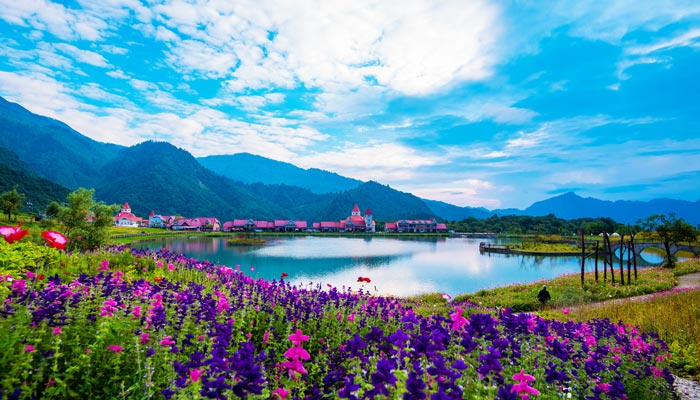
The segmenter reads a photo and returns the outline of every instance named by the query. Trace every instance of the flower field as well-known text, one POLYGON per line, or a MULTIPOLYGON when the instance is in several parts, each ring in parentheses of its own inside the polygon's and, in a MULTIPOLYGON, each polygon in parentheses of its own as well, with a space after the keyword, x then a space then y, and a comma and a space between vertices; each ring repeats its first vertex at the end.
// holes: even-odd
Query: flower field
POLYGON ((153 252, 118 246, 87 253, 67 253, 52 247, 24 242, 0 243, 0 398, 20 399, 39 398, 295 398, 518 399, 551 398, 598 399, 673 398, 667 346, 655 335, 641 333, 637 328, 603 320, 561 322, 506 310, 499 314, 469 308, 470 302, 451 302, 449 315, 420 315, 399 299, 373 296, 361 289, 366 278, 339 288, 316 284, 294 286, 284 280, 264 281, 245 275, 250 266, 223 266, 163 251, 153 252))

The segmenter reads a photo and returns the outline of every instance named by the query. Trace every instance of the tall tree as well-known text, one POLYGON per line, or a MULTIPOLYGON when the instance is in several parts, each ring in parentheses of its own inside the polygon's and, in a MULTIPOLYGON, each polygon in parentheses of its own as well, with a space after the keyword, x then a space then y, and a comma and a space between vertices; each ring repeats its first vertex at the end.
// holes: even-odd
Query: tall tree
POLYGON ((688 223, 682 218, 677 218, 675 213, 671 213, 667 216, 663 214, 656 214, 652 215, 645 220, 641 222, 643 229, 649 232, 655 232, 663 243, 666 254, 666 262, 665 266, 671 268, 675 267, 675 259, 671 252, 670 245, 679 243, 695 241, 697 238, 697 232, 693 226, 688 223))
POLYGON ((26 196, 22 193, 17 192, 17 185, 11 191, 3 192, 0 196, 0 208, 2 212, 6 214, 8 221, 10 220, 14 214, 16 220, 17 215, 22 207, 22 204, 26 196))
POLYGON ((64 226, 65 234, 70 240, 69 248, 78 249, 91 249, 102 245, 106 242, 108 234, 108 229, 113 223, 113 215, 118 209, 117 205, 107 205, 102 202, 98 202, 94 200, 94 189, 79 188, 75 191, 70 193, 67 197, 68 204, 60 207, 58 217, 64 226))

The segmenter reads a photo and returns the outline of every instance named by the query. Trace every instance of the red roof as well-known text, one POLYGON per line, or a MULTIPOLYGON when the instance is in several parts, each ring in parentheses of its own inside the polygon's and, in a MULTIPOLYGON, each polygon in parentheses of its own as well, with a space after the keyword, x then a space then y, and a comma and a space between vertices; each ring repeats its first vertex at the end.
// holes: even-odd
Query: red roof
POLYGON ((124 205, 123 203, 122 209, 129 209, 131 208, 127 201, 125 201, 124 205))
POLYGON ((356 204, 355 204, 353 209, 352 212, 355 213, 355 212, 359 213, 360 211, 359 206, 356 204))
POLYGON ((151 217, 153 217, 155 216, 155 211, 154 213, 153 209, 149 215, 149 219, 151 217))
POLYGON ((372 213, 370 209, 371 208, 367 208, 365 212, 365 215, 372 215, 372 213))
POLYGON ((385 229, 397 229, 397 224, 392 222, 387 222, 385 225, 385 229))

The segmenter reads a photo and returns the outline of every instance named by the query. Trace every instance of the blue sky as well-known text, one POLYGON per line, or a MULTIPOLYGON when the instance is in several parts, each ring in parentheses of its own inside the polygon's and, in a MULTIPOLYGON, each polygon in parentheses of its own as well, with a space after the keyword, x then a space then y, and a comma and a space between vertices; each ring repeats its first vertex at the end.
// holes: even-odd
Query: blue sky
POLYGON ((329 1, 279 0, 191 1, 86 0, 55 2, 40 0, 0 0, 0 95, 37 113, 59 119, 92 139, 129 146, 147 140, 165 140, 198 156, 247 152, 309 168, 320 168, 362 180, 373 180, 419 196, 464 206, 525 208, 533 203, 571 190, 582 196, 611 200, 646 200, 662 197, 698 201, 700 191, 700 1, 573 1, 329 1))

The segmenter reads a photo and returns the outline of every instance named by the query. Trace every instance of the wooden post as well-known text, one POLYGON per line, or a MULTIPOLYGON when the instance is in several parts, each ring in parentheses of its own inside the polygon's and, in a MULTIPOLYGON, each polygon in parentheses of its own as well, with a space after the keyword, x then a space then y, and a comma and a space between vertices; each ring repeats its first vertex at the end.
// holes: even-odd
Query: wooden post
POLYGON ((580 238, 582 252, 581 255, 581 284, 582 288, 584 287, 584 283, 585 263, 585 243, 583 235, 583 230, 579 230, 579 234, 580 238))
POLYGON ((627 247, 627 280, 628 284, 631 284, 631 258, 630 260, 631 252, 631 246, 630 242, 628 242, 627 247))
POLYGON ((611 281, 614 286, 615 282, 615 277, 613 259, 613 252, 611 244, 609 235, 606 233, 604 235, 604 239, 607 245, 606 254, 607 261, 610 267, 611 277, 611 281))
POLYGON ((621 237, 620 241, 619 250, 620 251, 619 258, 619 263, 620 275, 621 273, 620 279, 621 285, 625 285, 624 268, 624 264, 623 260, 624 258, 623 254, 624 242, 624 237, 621 237))
POLYGON ((637 280, 637 256, 636 251, 634 245, 634 241, 635 233, 632 233, 631 235, 630 246, 631 244, 633 262, 634 270, 635 280, 637 280))
POLYGON ((599 242, 596 242, 595 245, 595 282, 597 283, 599 278, 598 273, 598 256, 599 246, 599 242))

